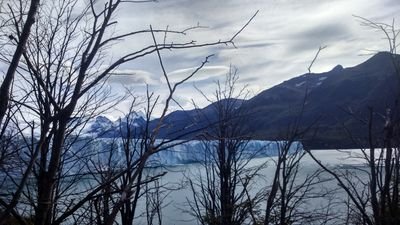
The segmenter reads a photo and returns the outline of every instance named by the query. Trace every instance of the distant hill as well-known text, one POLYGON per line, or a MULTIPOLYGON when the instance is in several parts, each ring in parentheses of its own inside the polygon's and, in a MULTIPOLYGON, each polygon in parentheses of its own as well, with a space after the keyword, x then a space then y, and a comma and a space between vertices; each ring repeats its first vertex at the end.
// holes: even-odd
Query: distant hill
MULTIPOLYGON (((309 148, 347 148, 356 147, 353 139, 361 140, 366 138, 367 130, 359 120, 367 117, 368 108, 373 108, 378 122, 388 106, 393 106, 396 97, 399 93, 400 78, 396 73, 394 61, 399 62, 399 56, 384 52, 380 52, 361 64, 348 68, 344 68, 340 65, 336 66, 330 72, 305 74, 286 81, 262 92, 254 97, 246 101, 240 100, 241 110, 246 111, 249 116, 242 125, 258 139, 281 139, 291 122, 298 118, 301 107, 305 101, 304 111, 300 121, 301 126, 305 127, 315 122, 314 128, 316 132, 310 133, 303 141, 309 148)), ((172 112, 165 119, 165 125, 162 133, 163 137, 180 137, 187 132, 186 138, 192 137, 199 133, 195 131, 216 120, 212 104, 202 109, 172 112)), ((376 126, 375 132, 382 133, 382 127, 376 126)))

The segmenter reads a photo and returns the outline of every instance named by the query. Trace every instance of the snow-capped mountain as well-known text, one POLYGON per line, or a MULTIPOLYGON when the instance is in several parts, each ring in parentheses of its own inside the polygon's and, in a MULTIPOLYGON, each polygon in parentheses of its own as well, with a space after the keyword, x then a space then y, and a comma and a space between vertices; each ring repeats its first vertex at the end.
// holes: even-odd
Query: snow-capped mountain
POLYGON ((130 132, 129 135, 134 135, 131 137, 134 137, 140 133, 146 123, 145 114, 141 112, 132 112, 125 116, 114 121, 113 121, 108 118, 104 116, 98 116, 88 122, 85 129, 84 133, 91 136, 108 138, 106 137, 116 137, 128 135, 128 131, 130 132))
POLYGON ((143 126, 146 122, 146 117, 144 113, 140 112, 132 112, 128 114, 125 117, 117 119, 114 123, 115 123, 115 125, 122 127, 139 127, 143 126))
POLYGON ((88 133, 101 133, 105 131, 110 130, 114 127, 114 123, 111 120, 104 116, 99 116, 95 118, 93 122, 88 124, 88 129, 85 131, 88 133))

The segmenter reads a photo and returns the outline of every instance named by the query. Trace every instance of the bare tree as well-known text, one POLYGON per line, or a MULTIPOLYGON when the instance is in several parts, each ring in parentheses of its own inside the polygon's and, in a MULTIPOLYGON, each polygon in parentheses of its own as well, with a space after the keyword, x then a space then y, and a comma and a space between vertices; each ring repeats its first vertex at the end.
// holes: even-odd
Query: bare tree
MULTIPOLYGON (((163 66, 160 53, 161 50, 189 49, 224 44, 233 44, 236 37, 249 23, 254 16, 236 33, 230 38, 224 41, 218 41, 198 44, 193 41, 181 43, 173 42, 168 42, 167 34, 183 35, 191 29, 180 31, 151 29, 134 31, 124 34, 114 34, 109 30, 115 23, 115 15, 118 8, 123 4, 130 4, 142 1, 109 0, 105 2, 104 7, 97 7, 97 1, 88 1, 84 7, 77 7, 78 0, 58 1, 45 1, 40 5, 36 23, 31 26, 33 32, 25 42, 29 44, 19 54, 23 57, 21 90, 28 99, 24 102, 17 102, 27 111, 40 121, 40 132, 33 134, 35 143, 27 148, 30 160, 26 165, 22 180, 18 185, 11 201, 2 203, 6 209, 3 215, 7 216, 12 210, 17 215, 16 206, 19 202, 22 191, 34 210, 33 216, 36 225, 53 224, 59 224, 71 217, 75 216, 77 212, 105 187, 122 176, 126 171, 119 172, 106 182, 88 190, 80 190, 79 193, 65 195, 67 189, 58 189, 62 183, 65 187, 66 174, 71 168, 66 168, 66 161, 77 157, 76 152, 72 151, 71 147, 78 136, 74 134, 84 122, 73 119, 84 116, 89 117, 99 111, 100 106, 105 97, 103 88, 104 82, 111 72, 124 63, 155 53, 159 56, 164 75, 168 79, 163 66), (107 48, 122 39, 141 34, 148 34, 154 43, 127 54, 113 61, 105 68, 99 69, 100 65, 107 59, 107 48), (36 183, 34 188, 25 184, 27 180, 31 173, 36 183), (164 42, 160 43, 156 42, 156 34, 164 35, 164 42), (65 198, 69 196, 75 196, 74 200, 65 198), (64 204, 59 203, 65 200, 64 204)), ((175 85, 168 83, 170 94, 162 118, 167 112, 169 102, 173 93, 179 85, 191 77, 206 64, 207 59, 193 74, 175 85)), ((149 145, 150 149, 139 159, 138 168, 143 168, 149 156, 158 150, 153 145, 149 145)), ((122 205, 125 201, 127 189, 122 191, 120 199, 115 205, 122 205)), ((25 38, 24 33, 16 32, 15 37, 21 40, 25 38)), ((77 182, 69 183, 69 190, 76 188, 77 182)), ((160 124, 153 130, 156 134, 163 123, 160 119, 160 124)), ((15 20, 14 25, 17 31, 21 21, 15 20)), ((111 224, 113 216, 105 224, 111 224)), ((140 172, 135 172, 133 176, 137 176, 140 172)), ((68 165, 75 165, 73 161, 68 165)), ((116 211, 121 207, 114 207, 116 211)), ((110 215, 115 215, 114 210, 110 215)), ((6 100, 1 103, 7 104, 6 100)))
MULTIPOLYGON (((15 26, 16 34, 9 34, 10 40, 16 43, 15 51, 11 59, 6 73, 0 87, 0 125, 1 125, 6 114, 8 107, 11 87, 18 65, 26 46, 28 39, 30 35, 32 26, 35 22, 35 16, 38 10, 40 0, 30 0, 30 7, 27 15, 24 22, 24 17, 22 13, 18 17, 15 13, 12 8, 10 8, 11 12, 10 20, 14 20, 18 26, 15 26)), ((18 1, 22 4, 22 1, 18 1)))
POLYGON ((235 86, 238 80, 237 69, 231 66, 224 83, 217 82, 217 88, 214 95, 215 100, 208 98, 203 94, 204 97, 211 103, 210 108, 214 113, 210 114, 212 118, 200 114, 199 117, 207 121, 209 127, 200 135, 204 141, 203 145, 204 155, 200 157, 200 161, 204 170, 203 172, 187 175, 188 180, 192 194, 192 199, 187 200, 190 208, 190 212, 202 225, 233 224, 254 224, 257 220, 257 207, 260 200, 260 193, 253 194, 250 190, 252 185, 261 167, 252 168, 249 164, 250 160, 260 153, 256 150, 250 152, 247 147, 248 143, 252 138, 244 133, 246 133, 241 125, 246 118, 246 113, 242 110, 241 106, 244 100, 238 98, 245 98, 247 94, 245 87, 237 91, 235 86))
POLYGON ((322 170, 304 171, 301 167, 306 154, 300 142, 303 138, 310 130, 312 126, 305 128, 300 128, 300 120, 291 123, 284 135, 280 137, 280 141, 276 141, 277 153, 276 157, 270 157, 274 164, 267 169, 274 169, 273 175, 270 179, 271 184, 265 188, 266 194, 266 205, 263 224, 281 224, 279 225, 290 224, 304 223, 311 224, 324 224, 333 218, 329 212, 331 204, 328 198, 330 193, 324 189, 322 184, 328 180, 321 177, 322 170), (314 207, 310 207, 316 199, 321 199, 326 202, 318 208, 314 207))
MULTIPOLYGON (((17 34, 8 33, 8 43, 1 44, 3 50, 8 49, 12 52, 11 55, 7 55, 4 50, 1 56, 1 60, 7 64, 7 70, 1 83, 0 90, 0 143, 1 147, 0 158, 0 165, 3 174, 8 174, 7 173, 12 165, 19 165, 15 159, 21 151, 20 150, 21 148, 16 140, 20 134, 18 129, 10 129, 11 125, 16 122, 14 115, 20 108, 14 104, 10 104, 11 93, 14 79, 22 55, 25 50, 32 27, 35 22, 35 16, 37 13, 40 1, 38 0, 26 1, 7 2, 1 2, 1 10, 0 12, 1 16, 0 27, 2 28, 2 32, 7 32, 13 22, 14 23, 18 24, 14 30, 17 34), (29 9, 26 15, 24 12, 24 7, 25 3, 29 4, 29 9), (7 9, 5 9, 5 5, 7 5, 7 9)), ((10 213, 17 214, 13 210, 17 203, 23 189, 17 189, 7 203, 4 201, 0 201, 0 204, 4 210, 0 211, 0 221, 5 219, 10 213)), ((11 183, 3 176, 3 181, 0 187, 6 189, 7 183, 11 183)), ((26 180, 27 176, 24 176, 21 182, 23 184, 26 180)), ((18 127, 18 123, 14 125, 18 127)), ((23 220, 19 218, 21 222, 23 220)))
POLYGON ((145 117, 140 125, 134 120, 137 116, 135 111, 136 99, 132 93, 129 94, 134 99, 131 104, 129 112, 124 119, 120 120, 120 133, 122 137, 121 141, 115 140, 111 144, 111 149, 105 153, 106 157, 102 156, 100 160, 89 164, 96 170, 91 173, 98 184, 106 184, 101 193, 95 197, 88 211, 93 212, 97 216, 90 217, 90 223, 93 223, 93 219, 98 224, 113 224, 116 220, 117 214, 121 219, 121 223, 126 225, 133 224, 136 217, 138 217, 138 205, 140 200, 145 195, 147 218, 147 223, 152 224, 156 215, 159 224, 162 223, 161 209, 162 205, 162 199, 160 195, 161 186, 159 186, 158 179, 166 173, 148 174, 145 171, 148 160, 152 155, 185 142, 187 141, 179 141, 178 138, 165 140, 158 139, 158 133, 168 110, 169 102, 173 100, 173 95, 177 87, 182 84, 196 73, 208 62, 208 58, 192 73, 185 78, 173 85, 169 81, 163 65, 161 54, 157 51, 161 67, 168 86, 170 87, 170 92, 168 96, 161 116, 157 121, 155 125, 151 125, 151 120, 155 107, 158 103, 159 97, 155 97, 154 93, 148 91, 144 103, 145 117), (150 190, 150 182, 155 184, 154 191, 150 190), (121 172, 119 179, 115 179, 115 175, 121 172))
MULTIPOLYGON (((328 180, 320 177, 322 170, 304 171, 302 168, 303 161, 307 153, 301 143, 306 137, 310 137, 318 129, 317 125, 319 118, 315 118, 306 124, 304 121, 304 117, 307 111, 306 103, 309 95, 309 89, 305 88, 303 100, 297 104, 289 106, 293 116, 287 119, 285 128, 280 131, 276 138, 276 156, 269 158, 274 164, 267 168, 274 171, 272 177, 270 177, 269 185, 264 188, 265 194, 265 206, 264 217, 262 222, 264 225, 273 224, 285 225, 290 224, 300 224, 304 223, 311 224, 325 224, 332 219, 330 192, 324 189, 322 184, 328 180), (316 203, 315 199, 321 200, 325 203, 318 208, 308 206, 316 203)), ((308 68, 308 72, 311 73, 311 69, 321 52, 326 46, 319 48, 308 68)))
MULTIPOLYGON (((344 192, 348 198, 346 205, 348 209, 347 222, 345 223, 376 225, 397 224, 400 222, 399 211, 399 178, 400 173, 399 138, 399 96, 398 88, 400 83, 397 83, 397 90, 394 94, 394 102, 387 105, 386 112, 380 112, 372 107, 368 108, 366 116, 358 115, 353 112, 347 112, 360 122, 360 126, 364 127, 366 132, 366 141, 360 139, 355 137, 350 130, 345 127, 345 130, 352 139, 360 148, 360 154, 356 157, 363 162, 363 168, 353 168, 342 170, 324 165, 312 152, 308 152, 318 165, 333 177, 344 192)), ((390 24, 378 23, 357 16, 363 26, 367 26, 382 33, 389 44, 389 50, 395 77, 400 77, 399 68, 399 57, 397 54, 397 43, 399 31, 396 29, 394 21, 390 24)))

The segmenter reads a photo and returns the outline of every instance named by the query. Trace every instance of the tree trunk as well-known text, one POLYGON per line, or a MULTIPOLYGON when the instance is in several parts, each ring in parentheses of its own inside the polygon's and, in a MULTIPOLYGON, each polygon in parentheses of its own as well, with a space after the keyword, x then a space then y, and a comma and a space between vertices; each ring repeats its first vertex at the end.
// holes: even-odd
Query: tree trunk
MULTIPOLYGON (((52 220, 52 208, 54 203, 53 200, 56 181, 57 181, 56 176, 59 170, 59 165, 61 157, 63 144, 64 144, 65 132, 67 123, 69 115, 62 118, 60 122, 53 141, 53 145, 51 149, 51 155, 49 165, 47 170, 45 166, 41 166, 39 174, 38 187, 38 204, 36 210, 35 221, 35 225, 50 225, 52 220)), ((42 149, 42 151, 47 151, 47 149, 42 149)), ((56 123, 53 125, 56 126, 56 123)))
POLYGON ((0 125, 1 125, 8 108, 10 93, 11 85, 21 57, 23 53, 28 39, 31 31, 31 28, 35 21, 35 15, 37 11, 39 6, 40 0, 31 0, 31 4, 28 13, 27 18, 18 41, 16 50, 15 51, 13 57, 9 66, 3 82, 0 87, 0 125))

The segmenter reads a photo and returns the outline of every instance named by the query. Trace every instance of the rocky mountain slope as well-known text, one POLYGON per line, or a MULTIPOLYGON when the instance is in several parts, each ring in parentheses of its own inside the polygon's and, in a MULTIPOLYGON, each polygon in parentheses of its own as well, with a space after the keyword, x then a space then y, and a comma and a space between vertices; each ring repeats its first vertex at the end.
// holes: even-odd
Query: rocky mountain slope
MULTIPOLYGON (((249 100, 240 102, 241 111, 245 111, 247 116, 242 125, 249 132, 258 139, 283 139, 288 128, 295 120, 299 121, 301 127, 307 127, 313 123, 313 131, 302 141, 312 148, 333 148, 354 147, 354 139, 361 139, 367 136, 367 127, 360 120, 366 119, 370 108, 375 111, 377 124, 382 124, 382 117, 385 113, 386 108, 395 105, 395 100, 399 94, 400 77, 396 70, 395 63, 399 62, 399 56, 395 57, 385 52, 380 52, 361 64, 348 68, 344 68, 340 65, 325 73, 317 73, 305 74, 286 81, 262 92, 249 100)), ((189 137, 198 134, 195 130, 207 127, 207 123, 216 122, 215 113, 212 109, 213 104, 201 109, 172 112, 165 120, 167 124, 163 132, 164 137, 174 137, 178 134, 190 133, 189 137)), ((375 131, 380 134, 383 127, 378 125, 375 131)))

